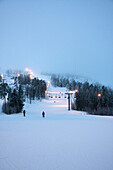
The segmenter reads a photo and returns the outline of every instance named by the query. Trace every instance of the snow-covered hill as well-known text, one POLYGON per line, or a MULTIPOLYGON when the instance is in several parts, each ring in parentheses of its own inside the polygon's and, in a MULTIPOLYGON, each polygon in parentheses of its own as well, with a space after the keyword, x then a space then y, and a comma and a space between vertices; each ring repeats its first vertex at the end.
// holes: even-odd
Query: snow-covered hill
POLYGON ((26 103, 25 108, 27 113, 25 118, 22 113, 8 116, 0 113, 0 169, 7 170, 17 169, 19 170, 23 169, 28 170, 34 170, 32 169, 41 170, 79 170, 94 170, 98 169, 107 170, 112 170, 113 166, 113 137, 112 133, 113 125, 113 117, 106 117, 94 116, 86 115, 86 113, 67 110, 67 99, 57 99, 55 103, 53 97, 52 99, 40 101, 36 101, 30 105, 29 103, 26 103), (45 111, 47 117, 43 118, 41 115, 42 111, 45 111))
MULTIPOLYGON (((87 115, 87 112, 73 111, 67 111, 67 98, 62 97, 60 98, 55 98, 54 93, 66 92, 66 88, 55 88, 49 83, 47 89, 53 96, 53 98, 50 97, 43 100, 34 101, 30 104, 29 100, 26 101, 24 108, 26 111, 26 117, 23 117, 23 113, 8 115, 6 115, 1 112, 2 100, 0 100, 0 170, 10 170, 14 169, 23 170, 113 170, 113 137, 112 133, 113 125, 113 117, 106 117, 87 115), (46 118, 42 118, 42 114, 43 110, 46 114, 46 118)), ((46 80, 46 82, 50 82, 50 78, 45 76, 39 78, 46 80)))

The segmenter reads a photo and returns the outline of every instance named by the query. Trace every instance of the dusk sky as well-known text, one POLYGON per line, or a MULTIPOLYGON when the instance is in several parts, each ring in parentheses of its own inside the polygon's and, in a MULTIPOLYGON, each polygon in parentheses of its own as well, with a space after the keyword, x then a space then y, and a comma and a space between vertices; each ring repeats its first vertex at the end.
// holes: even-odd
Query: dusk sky
POLYGON ((84 76, 89 77, 102 83, 109 86, 113 87, 113 0, 0 0, 0 68, 5 69, 11 68, 18 69, 24 69, 25 67, 29 67, 38 74, 38 72, 44 72, 69 73, 76 74, 84 76))

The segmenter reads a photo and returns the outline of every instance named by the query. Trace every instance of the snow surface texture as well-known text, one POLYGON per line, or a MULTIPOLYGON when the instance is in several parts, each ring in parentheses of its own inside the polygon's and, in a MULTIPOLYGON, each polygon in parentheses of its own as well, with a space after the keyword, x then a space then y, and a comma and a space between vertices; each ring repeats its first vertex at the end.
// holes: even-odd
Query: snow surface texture
MULTIPOLYGON (((1 106, 3 101, 0 100, 0 170, 113 170, 113 117, 106 117, 87 115, 87 112, 69 111, 67 109, 67 98, 55 98, 55 95, 54 98, 51 98, 40 101, 32 101, 32 104, 29 104, 29 99, 26 103, 24 108, 26 111, 26 117, 23 117, 23 113, 10 115, 6 115, 1 112, 1 106), (43 110, 46 114, 46 118, 42 118, 42 114, 43 110)), ((55 88, 50 85, 47 91, 54 92, 66 92, 66 88, 55 88)), ((50 79, 46 77, 46 81, 50 81, 50 79)))
POLYGON ((32 102, 32 104, 26 103, 25 108, 27 112, 24 118, 22 113, 18 114, 10 115, 6 115, 0 112, 0 170, 64 170, 113 170, 113 117, 105 117, 86 115, 86 112, 68 111, 67 108, 67 99, 48 99, 50 100, 36 101, 32 102), (41 114, 44 109, 47 117, 42 118, 41 114))

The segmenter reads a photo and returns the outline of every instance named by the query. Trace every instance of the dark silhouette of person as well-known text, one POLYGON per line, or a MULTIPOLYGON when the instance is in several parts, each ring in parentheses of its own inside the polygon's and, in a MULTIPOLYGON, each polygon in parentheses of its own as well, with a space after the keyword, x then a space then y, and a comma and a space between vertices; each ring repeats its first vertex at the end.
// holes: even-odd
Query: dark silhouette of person
POLYGON ((26 111, 24 109, 23 111, 23 115, 25 118, 25 115, 26 111))
POLYGON ((45 116, 45 112, 43 110, 42 115, 43 119, 45 116))

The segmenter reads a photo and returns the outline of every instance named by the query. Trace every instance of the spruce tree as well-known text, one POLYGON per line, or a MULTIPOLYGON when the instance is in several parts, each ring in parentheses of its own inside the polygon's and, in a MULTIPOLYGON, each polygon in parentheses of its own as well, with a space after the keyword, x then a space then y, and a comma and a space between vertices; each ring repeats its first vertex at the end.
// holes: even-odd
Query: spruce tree
POLYGON ((23 90, 21 85, 19 85, 19 87, 17 97, 18 104, 17 111, 20 112, 21 112, 24 105, 24 101, 25 101, 23 93, 23 90))

